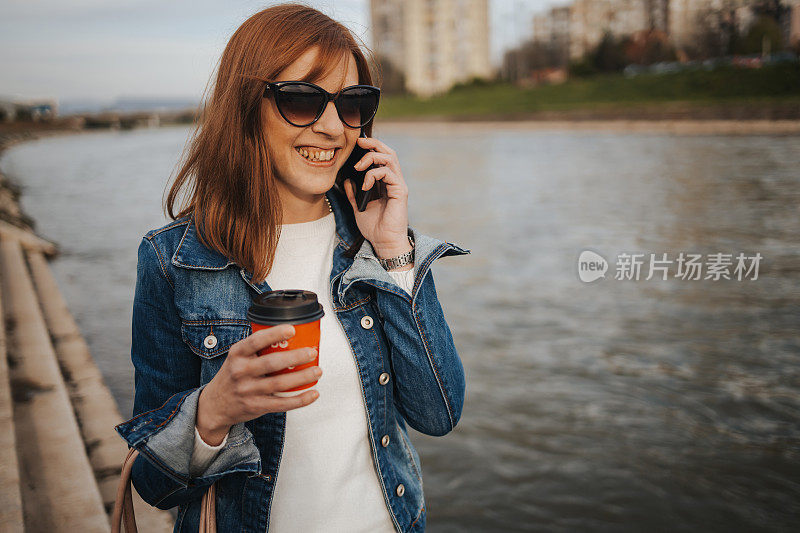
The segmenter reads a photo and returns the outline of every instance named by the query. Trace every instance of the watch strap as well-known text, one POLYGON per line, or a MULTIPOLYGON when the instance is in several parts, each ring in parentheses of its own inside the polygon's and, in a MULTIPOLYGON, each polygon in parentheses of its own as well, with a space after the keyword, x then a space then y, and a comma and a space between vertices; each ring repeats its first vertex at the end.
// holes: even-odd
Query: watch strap
POLYGON ((386 259, 378 259, 379 262, 386 271, 391 270, 405 266, 414 262, 415 254, 415 245, 409 230, 408 239, 412 249, 405 253, 398 256, 386 259))

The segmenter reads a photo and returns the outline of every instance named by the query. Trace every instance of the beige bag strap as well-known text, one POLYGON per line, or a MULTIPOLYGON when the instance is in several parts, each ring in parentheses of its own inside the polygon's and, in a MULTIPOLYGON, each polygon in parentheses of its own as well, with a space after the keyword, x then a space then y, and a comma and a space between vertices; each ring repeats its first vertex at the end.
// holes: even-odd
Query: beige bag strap
MULTIPOLYGON (((134 461, 139 454, 138 450, 131 448, 123 464, 117 491, 114 509, 112 516, 112 533, 120 533, 121 523, 124 523, 125 533, 138 533, 134 513, 131 488, 131 473, 134 461)), ((216 533, 215 494, 215 483, 204 493, 201 503, 201 511, 199 529, 199 533, 216 533)))
POLYGON ((209 487, 209 489, 204 493, 201 504, 201 511, 199 529, 199 533, 217 533, 216 523, 215 502, 215 490, 216 482, 209 487))

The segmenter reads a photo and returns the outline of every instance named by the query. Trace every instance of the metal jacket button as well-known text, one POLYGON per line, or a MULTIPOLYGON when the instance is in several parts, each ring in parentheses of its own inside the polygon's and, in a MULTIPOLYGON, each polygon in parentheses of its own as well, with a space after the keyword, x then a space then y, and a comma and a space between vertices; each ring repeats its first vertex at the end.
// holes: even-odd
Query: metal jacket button
POLYGON ((398 496, 402 497, 405 491, 404 485, 403 484, 399 484, 397 487, 396 492, 398 496))
POLYGON ((381 443, 383 447, 387 447, 390 441, 390 439, 389 435, 384 435, 381 440, 381 443))
POLYGON ((390 376, 388 373, 385 372, 379 375, 379 382, 381 385, 385 385, 388 383, 390 376))
POLYGON ((205 347, 209 349, 213 349, 217 344, 217 338, 212 334, 206 337, 203 342, 205 347))
POLYGON ((373 325, 373 320, 371 316, 367 315, 368 316, 364 316, 361 320, 361 324, 362 328, 367 329, 371 329, 373 325))

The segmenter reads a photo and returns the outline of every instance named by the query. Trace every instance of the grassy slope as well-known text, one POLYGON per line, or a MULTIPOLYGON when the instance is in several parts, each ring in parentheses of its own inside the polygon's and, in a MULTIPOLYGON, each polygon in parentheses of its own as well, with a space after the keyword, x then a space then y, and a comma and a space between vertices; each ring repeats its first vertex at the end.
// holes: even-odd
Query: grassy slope
POLYGON ((590 108, 610 110, 631 106, 643 108, 663 105, 667 103, 679 103, 690 107, 738 104, 757 105, 780 103, 787 104, 800 104, 800 64, 786 64, 767 67, 757 70, 728 67, 709 72, 701 70, 661 75, 642 75, 632 78, 626 78, 620 74, 606 75, 585 79, 573 79, 563 84, 525 89, 506 84, 458 89, 445 95, 425 100, 408 97, 383 97, 378 115, 379 119, 437 116, 521 115, 545 112, 563 112, 590 108))

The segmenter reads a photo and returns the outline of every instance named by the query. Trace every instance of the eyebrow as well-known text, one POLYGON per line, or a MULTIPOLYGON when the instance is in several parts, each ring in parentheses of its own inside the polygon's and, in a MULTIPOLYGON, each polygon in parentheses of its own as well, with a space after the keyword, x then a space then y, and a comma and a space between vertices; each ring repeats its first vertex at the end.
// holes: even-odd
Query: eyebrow
MULTIPOLYGON (((318 81, 312 78, 311 74, 318 69, 314 68, 318 65, 314 65, 299 81, 303 81, 313 83, 319 85, 318 81)), ((336 89, 336 91, 331 91, 335 94, 347 87, 360 84, 360 79, 355 83, 351 85, 345 85, 346 79, 343 81, 341 86, 336 89)), ((326 72, 332 72, 336 68, 328 68, 326 72)), ((316 74, 326 74, 324 67, 323 66, 323 71, 316 74)))
MULTIPOLYGON (((312 83, 316 85, 321 87, 317 81, 313 79, 307 74, 295 81, 302 81, 312 83)), ((334 91, 330 91, 333 95, 344 89, 350 87, 360 85, 358 81, 356 83, 348 85, 344 85, 338 88, 334 91)))

